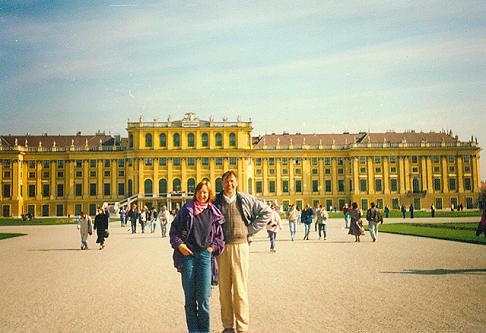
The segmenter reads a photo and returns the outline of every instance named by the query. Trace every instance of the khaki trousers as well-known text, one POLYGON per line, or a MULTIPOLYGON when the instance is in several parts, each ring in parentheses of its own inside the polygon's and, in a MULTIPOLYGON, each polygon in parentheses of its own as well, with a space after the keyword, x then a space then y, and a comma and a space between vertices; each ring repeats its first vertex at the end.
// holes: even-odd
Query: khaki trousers
POLYGON ((249 261, 249 246, 247 242, 240 244, 226 244, 223 253, 217 257, 219 269, 219 285, 221 312, 222 322, 225 329, 235 328, 236 321, 236 330, 244 332, 248 331, 249 321, 248 281, 249 261))

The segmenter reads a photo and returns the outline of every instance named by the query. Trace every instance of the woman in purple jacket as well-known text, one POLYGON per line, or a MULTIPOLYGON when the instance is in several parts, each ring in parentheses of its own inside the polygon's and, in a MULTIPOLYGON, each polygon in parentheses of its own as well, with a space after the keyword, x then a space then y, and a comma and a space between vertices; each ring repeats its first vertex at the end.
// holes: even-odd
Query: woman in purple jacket
POLYGON ((174 251, 173 257, 175 266, 182 275, 182 284, 185 296, 185 307, 186 321, 189 332, 210 332, 210 304, 209 300, 211 292, 212 274, 212 257, 218 255, 223 251, 224 245, 223 233, 221 224, 225 221, 220 211, 211 203, 215 197, 208 181, 202 181, 196 186, 194 200, 185 204, 178 213, 170 228, 170 241, 174 251))

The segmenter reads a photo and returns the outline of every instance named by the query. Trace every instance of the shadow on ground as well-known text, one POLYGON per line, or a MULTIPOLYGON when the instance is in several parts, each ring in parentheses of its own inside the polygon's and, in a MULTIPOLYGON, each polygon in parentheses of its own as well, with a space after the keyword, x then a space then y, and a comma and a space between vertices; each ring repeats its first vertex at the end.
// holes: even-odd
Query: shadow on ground
POLYGON ((427 275, 438 275, 457 274, 461 274, 486 275, 486 269, 435 269, 425 270, 413 269, 411 270, 405 270, 401 272, 383 272, 381 273, 390 274, 406 274, 427 275))

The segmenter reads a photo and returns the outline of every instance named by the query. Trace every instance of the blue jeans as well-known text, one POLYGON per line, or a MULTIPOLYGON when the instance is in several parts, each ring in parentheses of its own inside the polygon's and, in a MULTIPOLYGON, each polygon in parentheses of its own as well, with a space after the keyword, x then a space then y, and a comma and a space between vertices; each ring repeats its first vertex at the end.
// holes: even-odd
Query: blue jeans
POLYGON ((304 239, 308 239, 308 235, 309 236, 312 223, 304 223, 305 232, 304 239))
POLYGON ((345 224, 345 228, 349 229, 350 223, 350 215, 346 213, 344 214, 345 224))
POLYGON ((295 239, 296 231, 296 226, 297 222, 295 221, 293 222, 289 221, 289 226, 291 238, 293 240, 295 239))
POLYGON ((211 254, 206 250, 200 252, 196 252, 192 255, 186 256, 183 258, 182 281, 185 297, 185 307, 186 321, 189 332, 210 332, 210 306, 211 284, 211 276, 212 272, 211 263, 211 254))
POLYGON ((318 224, 319 234, 319 238, 321 238, 321 230, 323 233, 324 238, 326 238, 326 224, 318 224))
POLYGON ((270 250, 274 250, 275 248, 276 232, 269 230, 267 230, 270 240, 270 250))
POLYGON ((370 221, 368 225, 370 234, 372 238, 373 242, 374 241, 377 239, 378 235, 378 224, 376 222, 370 221))
POLYGON ((154 220, 150 222, 151 224, 151 233, 155 232, 157 224, 156 225, 156 220, 154 220))
POLYGON ((134 221, 135 220, 131 220, 131 227, 132 233, 136 233, 136 220, 134 221))

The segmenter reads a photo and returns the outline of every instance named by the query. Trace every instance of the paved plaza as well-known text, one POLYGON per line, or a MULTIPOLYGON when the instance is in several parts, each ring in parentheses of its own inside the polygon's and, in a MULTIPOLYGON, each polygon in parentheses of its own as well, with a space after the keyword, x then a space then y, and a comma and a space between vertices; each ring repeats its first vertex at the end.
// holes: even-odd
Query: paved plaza
MULTIPOLYGON (((342 220, 334 219, 328 223, 328 240, 319 240, 316 232, 312 232, 310 241, 303 241, 303 227, 299 226, 297 241, 290 241, 287 224, 278 236, 276 253, 270 253, 266 232, 261 232, 251 246, 250 289, 251 332, 486 332, 486 246, 479 245, 381 233, 378 242, 372 243, 368 234, 359 244, 343 228, 342 220)), ((94 236, 89 238, 90 251, 79 251, 79 234, 74 225, 23 227, 0 227, 0 232, 23 232, 29 235, 0 241, 0 281, 2 288, 0 300, 0 332, 182 332, 186 330, 180 276, 172 266, 172 251, 166 238, 161 238, 159 229, 153 234, 131 234, 117 223, 111 223, 111 234, 103 251, 98 251, 94 236)), ((211 323, 213 332, 221 332, 218 291, 215 287, 212 296, 211 323)))

